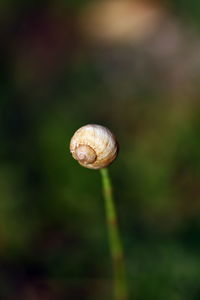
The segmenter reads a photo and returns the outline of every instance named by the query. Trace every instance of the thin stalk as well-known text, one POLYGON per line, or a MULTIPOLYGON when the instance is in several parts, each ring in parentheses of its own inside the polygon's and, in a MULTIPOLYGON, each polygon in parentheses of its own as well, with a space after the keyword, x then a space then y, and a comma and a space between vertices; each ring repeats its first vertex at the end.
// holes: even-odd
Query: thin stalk
POLYGON ((109 174, 108 169, 104 168, 100 170, 102 177, 103 190, 105 202, 105 206, 106 216, 108 235, 110 247, 111 257, 113 266, 114 284, 114 294, 115 300, 128 300, 127 284, 126 281, 124 261, 123 249, 119 231, 118 228, 117 214, 116 213, 114 202, 112 190, 112 186, 109 174))

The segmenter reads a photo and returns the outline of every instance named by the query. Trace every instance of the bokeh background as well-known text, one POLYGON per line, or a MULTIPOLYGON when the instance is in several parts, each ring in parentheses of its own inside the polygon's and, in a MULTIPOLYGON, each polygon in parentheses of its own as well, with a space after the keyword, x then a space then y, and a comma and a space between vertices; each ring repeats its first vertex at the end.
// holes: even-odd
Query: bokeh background
POLYGON ((72 159, 68 149, 70 139, 75 130, 88 123, 97 123, 107 126, 117 135, 120 145, 120 153, 116 162, 110 167, 120 225, 125 251, 131 299, 194 300, 200 299, 200 91, 200 2, 193 0, 146 1, 116 0, 79 1, 75 0, 29 1, 0 0, 0 35, 1 39, 0 58, 0 133, 1 139, 0 158, 0 300, 35 300, 76 299, 99 300, 112 298, 112 274, 99 172, 82 168, 72 159))

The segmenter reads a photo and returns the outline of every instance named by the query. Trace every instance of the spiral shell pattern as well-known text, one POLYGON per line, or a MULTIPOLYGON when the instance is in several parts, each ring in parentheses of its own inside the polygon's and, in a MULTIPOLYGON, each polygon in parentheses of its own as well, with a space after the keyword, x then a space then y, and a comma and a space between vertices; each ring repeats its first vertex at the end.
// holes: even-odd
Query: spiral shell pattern
POLYGON ((83 166, 90 169, 99 169, 104 168, 111 164, 117 156, 118 152, 118 144, 116 139, 109 129, 103 126, 94 124, 89 124, 82 127, 77 130, 73 136, 70 143, 70 151, 75 159, 83 166))

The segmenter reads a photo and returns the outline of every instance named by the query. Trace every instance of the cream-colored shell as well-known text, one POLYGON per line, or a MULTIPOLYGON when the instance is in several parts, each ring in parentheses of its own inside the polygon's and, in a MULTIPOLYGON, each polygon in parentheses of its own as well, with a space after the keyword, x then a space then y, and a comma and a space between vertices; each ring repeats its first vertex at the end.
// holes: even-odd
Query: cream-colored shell
POLYGON ((70 151, 75 159, 83 166, 87 168, 94 169, 98 169, 106 167, 113 162, 117 155, 118 151, 118 144, 115 137, 108 128, 100 125, 93 124, 89 124, 82 127, 76 131, 71 140, 70 145, 70 151), (94 162, 90 163, 78 160, 76 154, 79 146, 88 146, 93 149, 96 155, 94 162))

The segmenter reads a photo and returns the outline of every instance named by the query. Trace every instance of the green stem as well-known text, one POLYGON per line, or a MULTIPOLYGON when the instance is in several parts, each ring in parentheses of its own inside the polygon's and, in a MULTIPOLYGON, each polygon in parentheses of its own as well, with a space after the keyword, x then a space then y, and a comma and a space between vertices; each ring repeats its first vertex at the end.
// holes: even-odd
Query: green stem
POLYGON ((126 278, 125 273, 124 260, 123 249, 118 228, 117 216, 116 213, 113 196, 112 190, 112 186, 109 175, 108 169, 104 168, 100 170, 102 177, 103 188, 105 203, 106 216, 109 241, 113 267, 114 279, 114 290, 115 300, 128 300, 128 296, 126 278))

